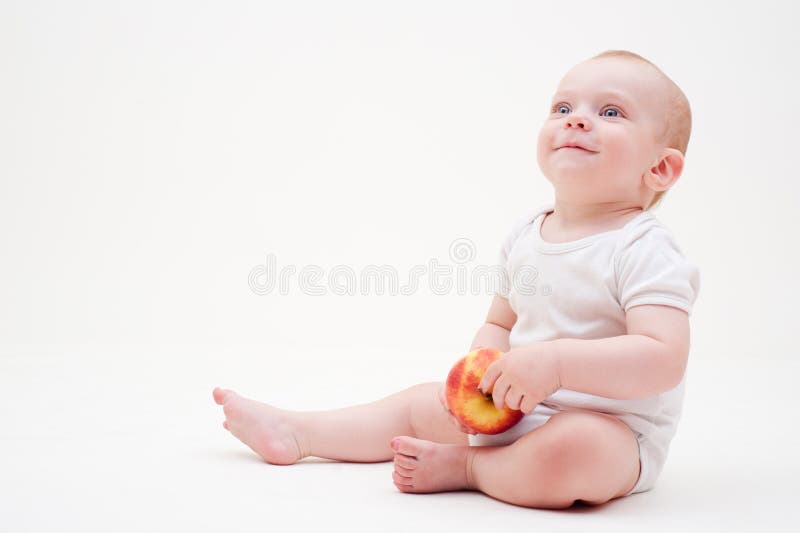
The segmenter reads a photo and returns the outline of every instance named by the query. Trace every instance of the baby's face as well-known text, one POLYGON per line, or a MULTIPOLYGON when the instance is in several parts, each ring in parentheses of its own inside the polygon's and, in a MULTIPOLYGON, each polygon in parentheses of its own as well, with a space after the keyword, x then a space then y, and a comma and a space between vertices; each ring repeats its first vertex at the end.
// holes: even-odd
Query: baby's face
POLYGON ((553 98, 551 111, 540 132, 538 142, 538 162, 545 176, 555 187, 556 197, 564 201, 579 203, 620 202, 637 204, 649 192, 641 177, 657 162, 662 146, 656 139, 664 126, 666 89, 663 83, 647 64, 626 58, 604 57, 578 64, 564 76, 553 98))

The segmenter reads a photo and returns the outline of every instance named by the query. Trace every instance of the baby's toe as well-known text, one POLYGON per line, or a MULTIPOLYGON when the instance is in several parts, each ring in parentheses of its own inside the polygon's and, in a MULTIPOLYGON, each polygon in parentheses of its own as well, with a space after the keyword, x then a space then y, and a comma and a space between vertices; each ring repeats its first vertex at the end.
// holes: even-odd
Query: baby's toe
POLYGON ((393 439, 392 438, 391 445, 394 451, 401 454, 413 457, 418 456, 424 445, 427 441, 422 440, 406 436, 400 436, 393 439))
POLYGON ((401 476, 409 478, 413 478, 414 474, 414 470, 412 469, 406 468, 395 463, 394 467, 394 471, 401 475, 401 476))
POLYGON ((412 478, 401 475, 397 471, 393 471, 392 475, 394 484, 402 490, 406 489, 407 490, 412 487, 412 478))
POLYGON ((394 458, 394 462, 395 464, 407 469, 412 470, 417 467, 418 461, 416 458, 397 453, 394 458))
POLYGON ((224 405, 232 396, 235 396, 235 392, 231 390, 218 387, 213 390, 213 396, 216 403, 220 405, 224 405))

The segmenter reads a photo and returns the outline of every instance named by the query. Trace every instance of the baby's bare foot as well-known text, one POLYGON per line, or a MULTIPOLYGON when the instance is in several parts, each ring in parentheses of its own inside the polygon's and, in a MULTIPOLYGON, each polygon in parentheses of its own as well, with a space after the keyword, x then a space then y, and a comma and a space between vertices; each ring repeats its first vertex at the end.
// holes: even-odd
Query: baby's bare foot
POLYGON ((296 428, 287 412, 269 405, 240 396, 231 390, 215 388, 213 394, 216 403, 222 405, 226 420, 222 423, 225 428, 269 463, 279 465, 290 465, 305 457, 298 440, 296 428))
POLYGON ((470 488, 467 470, 470 450, 469 446, 441 444, 405 436, 393 438, 390 444, 395 452, 393 479, 397 488, 403 492, 423 493, 462 490, 470 488))

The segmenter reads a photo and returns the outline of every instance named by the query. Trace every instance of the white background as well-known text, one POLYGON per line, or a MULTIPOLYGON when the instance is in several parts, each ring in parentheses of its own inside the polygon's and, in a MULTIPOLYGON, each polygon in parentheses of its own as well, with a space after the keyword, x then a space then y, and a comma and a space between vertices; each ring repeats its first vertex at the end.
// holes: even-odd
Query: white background
MULTIPOLYGON (((159 455, 158 438, 186 438, 203 457, 186 461, 186 472, 210 462, 222 477, 232 472, 218 448, 244 449, 220 429, 221 412, 210 401, 210 388, 219 383, 290 409, 322 409, 373 399, 420 381, 442 380, 453 361, 466 351, 491 302, 486 291, 433 293, 425 277, 412 295, 391 294, 309 295, 292 276, 288 294, 255 295, 248 283, 249 273, 274 253, 278 268, 393 266, 403 284, 414 265, 454 265, 447 249, 456 238, 471 239, 477 254, 468 267, 492 263, 512 222, 532 206, 551 201, 553 192, 536 164, 535 141, 556 84, 571 65, 607 49, 629 49, 653 61, 683 88, 693 107, 693 127, 684 174, 655 212, 701 271, 701 290, 692 315, 691 362, 703 379, 690 380, 685 415, 698 431, 684 442, 685 458, 698 452, 750 466, 751 479, 758 479, 757 456, 781 457, 775 475, 799 474, 796 431, 782 428, 796 400, 775 383, 790 385, 797 374, 794 319, 798 296, 796 127, 798 120, 797 6, 790 2, 409 2, 53 2, 4 0, 0 5, 0 414, 0 443, 17 488, 5 496, 16 524, 88 526, 58 494, 105 490, 91 479, 107 469, 90 458, 116 463, 120 449, 150 442, 152 454, 159 455), (731 417, 736 427, 709 446, 700 413, 706 405, 751 407, 754 418, 731 417), (89 473, 77 487, 64 461, 45 471, 28 467, 50 454, 53 443, 85 459, 89 473), (65 516, 36 514, 34 506, 62 503, 65 516), (750 443, 727 455, 720 448, 730 438, 750 443), (778 440, 786 455, 761 446, 778 440)), ((680 494, 680 469, 692 469, 677 461, 662 476, 680 494)), ((243 471, 260 466, 233 453, 243 471)), ((391 494, 388 464, 379 487, 391 494)), ((651 505, 670 514, 668 502, 651 505)))

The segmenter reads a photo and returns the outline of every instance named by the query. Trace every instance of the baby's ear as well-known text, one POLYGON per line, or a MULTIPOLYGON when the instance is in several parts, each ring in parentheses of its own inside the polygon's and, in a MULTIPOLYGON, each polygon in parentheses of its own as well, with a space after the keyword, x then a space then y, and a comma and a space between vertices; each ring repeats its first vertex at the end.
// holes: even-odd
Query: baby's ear
POLYGON ((653 165, 645 174, 643 178, 648 187, 657 192, 669 189, 678 179, 682 172, 684 164, 684 156, 679 150, 672 148, 664 148, 659 159, 653 165))

